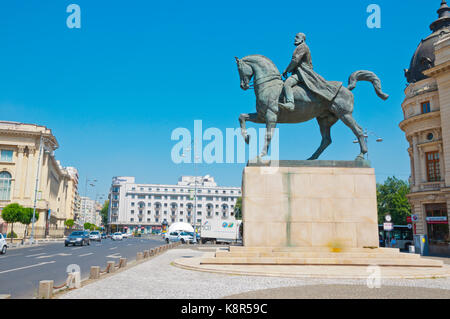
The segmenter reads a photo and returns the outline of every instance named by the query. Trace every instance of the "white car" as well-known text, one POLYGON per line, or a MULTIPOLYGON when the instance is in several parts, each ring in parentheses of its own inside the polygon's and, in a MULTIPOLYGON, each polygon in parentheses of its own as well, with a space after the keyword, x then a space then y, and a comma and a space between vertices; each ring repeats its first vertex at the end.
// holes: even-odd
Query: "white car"
POLYGON ((7 245, 5 237, 0 233, 0 254, 6 254, 7 249, 7 245))
POLYGON ((111 240, 123 240, 123 234, 119 232, 117 232, 113 234, 111 238, 113 239, 111 240))
POLYGON ((91 233, 90 231, 89 238, 90 240, 97 241, 101 242, 101 236, 100 232, 96 231, 92 231, 91 233))
POLYGON ((164 237, 166 242, 168 243, 171 242, 179 242, 183 243, 183 244, 192 242, 193 240, 193 236, 187 232, 181 231, 173 231, 175 232, 166 233, 164 237))
POLYGON ((132 236, 132 234, 130 233, 122 233, 123 238, 128 238, 132 236))

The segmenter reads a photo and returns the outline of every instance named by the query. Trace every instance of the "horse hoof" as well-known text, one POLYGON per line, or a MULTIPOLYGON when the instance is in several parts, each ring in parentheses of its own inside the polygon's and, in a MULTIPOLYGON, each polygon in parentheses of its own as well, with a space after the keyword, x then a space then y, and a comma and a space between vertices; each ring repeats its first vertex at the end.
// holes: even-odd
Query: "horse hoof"
POLYGON ((363 154, 361 154, 357 156, 355 160, 356 161, 364 161, 365 159, 363 154))

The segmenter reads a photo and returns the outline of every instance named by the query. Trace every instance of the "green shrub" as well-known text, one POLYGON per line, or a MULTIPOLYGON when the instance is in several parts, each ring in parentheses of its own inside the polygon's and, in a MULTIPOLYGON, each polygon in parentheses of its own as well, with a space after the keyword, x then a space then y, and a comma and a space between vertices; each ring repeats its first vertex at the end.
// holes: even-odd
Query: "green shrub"
POLYGON ((14 232, 13 231, 11 235, 11 232, 7 234, 7 238, 17 238, 18 237, 16 233, 14 232))

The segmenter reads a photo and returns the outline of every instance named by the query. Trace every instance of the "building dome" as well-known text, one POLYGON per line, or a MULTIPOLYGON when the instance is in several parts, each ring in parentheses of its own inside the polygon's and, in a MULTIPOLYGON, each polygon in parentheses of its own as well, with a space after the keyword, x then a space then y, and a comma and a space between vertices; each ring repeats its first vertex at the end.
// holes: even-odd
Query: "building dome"
POLYGON ((438 19, 431 24, 430 28, 433 33, 421 41, 411 61, 409 69, 405 70, 405 75, 407 79, 408 83, 414 83, 427 78, 422 72, 433 67, 434 67, 435 58, 434 51, 434 44, 444 35, 450 33, 450 9, 445 0, 443 0, 438 11, 438 19))

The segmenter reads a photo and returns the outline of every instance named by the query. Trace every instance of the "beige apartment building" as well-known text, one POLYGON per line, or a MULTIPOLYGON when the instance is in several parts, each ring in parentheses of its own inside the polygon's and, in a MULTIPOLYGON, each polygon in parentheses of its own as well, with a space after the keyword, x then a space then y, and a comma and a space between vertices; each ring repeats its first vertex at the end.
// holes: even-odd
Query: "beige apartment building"
POLYGON ((414 225, 414 233, 427 235, 430 253, 450 254, 449 220, 450 200, 450 9, 444 0, 438 11, 438 19, 432 23, 430 27, 432 34, 421 41, 411 61, 410 68, 405 73, 409 85, 404 92, 406 96, 402 106, 404 118, 399 127, 404 131, 410 146, 408 150, 411 163, 411 176, 410 181, 411 191, 408 196, 412 209, 412 213, 418 218, 414 225))
MULTIPOLYGON (((55 236, 61 236, 64 232, 64 222, 68 219, 73 219, 79 205, 76 200, 78 191, 78 171, 72 167, 63 168, 54 156, 54 152, 59 146, 57 141, 51 130, 43 126, 13 122, 0 121, 0 217, 2 208, 11 203, 17 203, 25 207, 34 207, 36 179, 39 172, 39 181, 37 190, 37 211, 39 215, 39 219, 36 224, 36 237, 41 237, 46 235, 55 236)), ((23 234, 24 226, 20 224, 14 224, 14 231, 20 238, 23 234)), ((0 232, 10 231, 11 227, 0 218, 0 232)))

